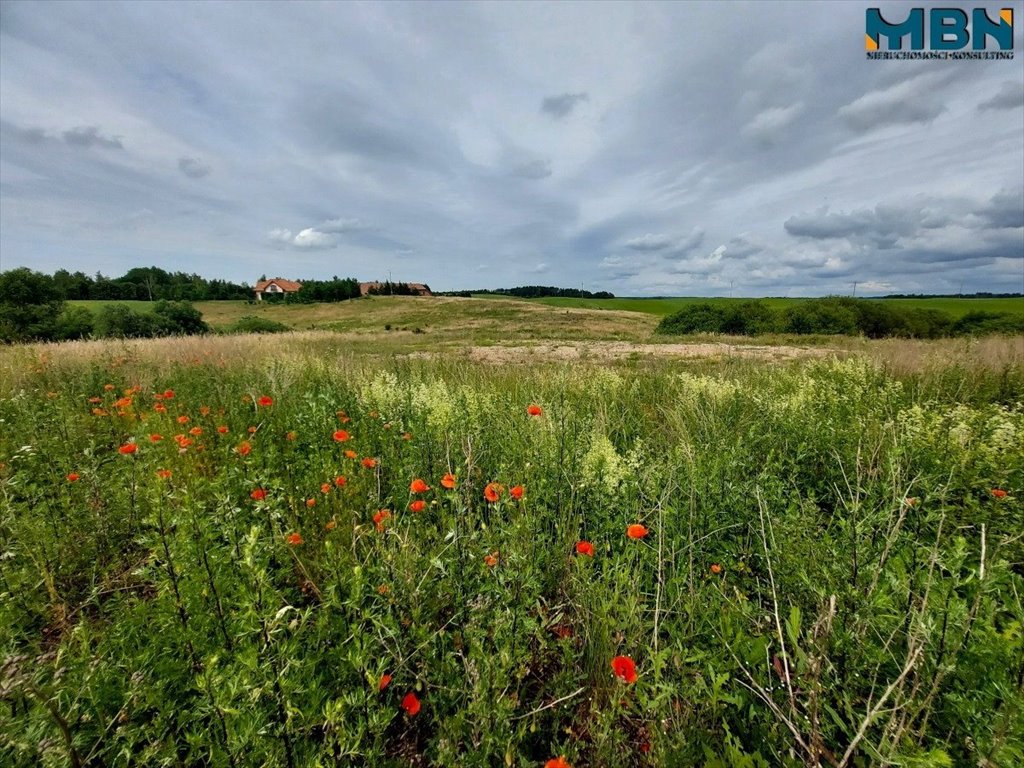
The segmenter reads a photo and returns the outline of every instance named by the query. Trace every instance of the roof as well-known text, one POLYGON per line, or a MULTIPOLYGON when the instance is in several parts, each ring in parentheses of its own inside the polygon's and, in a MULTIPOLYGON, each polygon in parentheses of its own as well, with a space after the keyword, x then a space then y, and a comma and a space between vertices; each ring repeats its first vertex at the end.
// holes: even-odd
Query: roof
POLYGON ((262 280, 257 283, 253 290, 257 292, 263 292, 271 284, 275 284, 285 292, 297 292, 302 288, 301 283, 277 277, 269 280, 262 280))

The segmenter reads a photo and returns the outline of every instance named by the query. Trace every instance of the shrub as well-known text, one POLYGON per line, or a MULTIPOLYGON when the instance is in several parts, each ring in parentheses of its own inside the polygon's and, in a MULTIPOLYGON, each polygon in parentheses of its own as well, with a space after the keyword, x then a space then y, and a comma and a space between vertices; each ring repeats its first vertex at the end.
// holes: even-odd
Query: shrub
POLYGON ((806 300, 789 307, 783 313, 782 331, 798 334, 839 334, 854 335, 858 333, 857 314, 853 309, 832 297, 827 298, 806 300))
POLYGON ((697 303, 687 307, 662 319, 655 332, 659 334, 672 335, 680 335, 698 333, 722 333, 726 322, 727 312, 720 306, 708 303, 697 303))
POLYGON ((779 329, 780 323, 779 314, 764 302, 754 300, 729 305, 726 309, 726 314, 722 328, 723 332, 736 335, 746 335, 750 336, 775 332, 779 329))
POLYGON ((194 335, 209 332, 209 327, 202 319, 202 315, 192 304, 183 301, 175 302, 162 300, 157 302, 153 311, 158 325, 158 329, 161 335, 194 335))
POLYGON ((953 324, 952 331, 954 335, 979 335, 995 333, 1024 333, 1024 315, 1013 315, 1005 313, 996 313, 984 311, 974 311, 963 316, 953 324))
POLYGON ((91 311, 85 307, 79 306, 66 306, 57 318, 55 324, 55 339, 60 340, 71 340, 87 338, 93 332, 94 324, 93 315, 91 311))
POLYGON ((123 338, 147 338, 159 335, 157 322, 152 315, 135 312, 128 305, 120 303, 114 303, 102 306, 97 315, 95 327, 98 335, 102 337, 123 338))

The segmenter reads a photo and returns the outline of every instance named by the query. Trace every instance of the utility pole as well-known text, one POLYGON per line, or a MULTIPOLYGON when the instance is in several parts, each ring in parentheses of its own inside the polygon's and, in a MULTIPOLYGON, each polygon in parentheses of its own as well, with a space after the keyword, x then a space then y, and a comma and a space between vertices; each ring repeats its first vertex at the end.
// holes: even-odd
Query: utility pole
POLYGON ((857 296, 856 295, 856 289, 859 281, 853 281, 852 286, 853 284, 853 297, 857 296))

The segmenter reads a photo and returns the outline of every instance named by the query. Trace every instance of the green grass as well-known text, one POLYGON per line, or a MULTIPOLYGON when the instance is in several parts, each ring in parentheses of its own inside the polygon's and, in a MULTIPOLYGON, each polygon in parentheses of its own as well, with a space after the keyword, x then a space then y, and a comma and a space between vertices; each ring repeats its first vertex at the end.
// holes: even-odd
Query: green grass
MULTIPOLYGON (((687 306, 698 303, 724 304, 740 302, 748 299, 689 297, 655 298, 574 299, 569 298, 548 297, 528 300, 550 306, 642 312, 662 316, 671 314, 687 306)), ((1024 314, 1024 298, 987 298, 969 299, 947 298, 921 299, 876 299, 884 302, 913 308, 942 310, 956 320, 969 312, 979 311, 1024 314)), ((766 298, 758 299, 773 308, 780 309, 796 304, 803 300, 798 298, 766 298)))
MULTIPOLYGON (((373 766, 539 766, 561 754, 574 766, 794 766, 850 759, 847 765, 1019 765, 1024 759, 1024 540, 1020 535, 1024 486, 1024 382, 1019 362, 977 366, 951 358, 902 374, 859 357, 769 365, 744 359, 675 363, 473 365, 455 347, 431 359, 373 352, 374 334, 346 316, 346 333, 203 338, 0 348, 0 764, 14 768, 42 765, 373 766), (635 683, 615 678, 611 662, 620 655, 636 661, 635 683), (422 705, 414 715, 401 706, 411 693, 422 705), (641 540, 626 536, 634 523, 649 529, 641 540), (593 558, 576 552, 580 540, 594 544, 593 558), (500 484, 498 502, 484 499, 490 483, 500 484)), ((404 313, 411 304, 368 305, 404 313)))
POLYGON ((94 313, 98 312, 101 307, 111 304, 124 304, 128 306, 136 312, 151 312, 155 302, 136 300, 126 300, 122 301, 108 300, 72 300, 67 302, 69 305, 85 307, 94 313))

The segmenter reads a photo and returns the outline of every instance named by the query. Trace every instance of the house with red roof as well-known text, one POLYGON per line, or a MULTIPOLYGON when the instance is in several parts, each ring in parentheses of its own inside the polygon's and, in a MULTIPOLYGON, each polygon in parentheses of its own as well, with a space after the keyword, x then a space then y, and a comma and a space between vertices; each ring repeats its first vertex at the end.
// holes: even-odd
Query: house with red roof
POLYGON ((255 297, 257 301, 262 301, 262 297, 264 293, 275 296, 285 294, 298 292, 302 287, 301 283, 296 282, 277 277, 272 279, 259 281, 254 287, 255 297))

